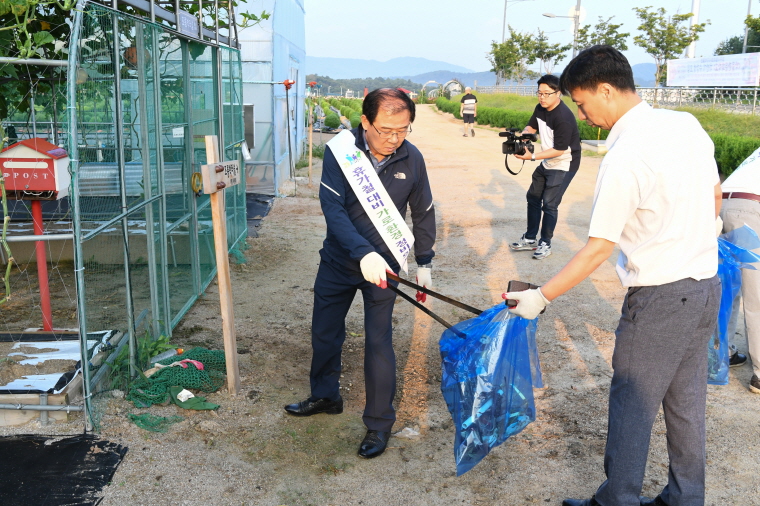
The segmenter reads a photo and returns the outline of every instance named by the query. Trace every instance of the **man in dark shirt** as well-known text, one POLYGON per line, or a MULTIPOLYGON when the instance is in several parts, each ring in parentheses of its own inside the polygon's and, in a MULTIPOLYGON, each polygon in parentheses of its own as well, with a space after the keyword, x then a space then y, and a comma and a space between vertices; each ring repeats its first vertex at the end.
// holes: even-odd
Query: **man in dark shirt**
POLYGON ((576 119, 568 107, 562 101, 558 78, 553 75, 545 75, 538 80, 538 93, 539 103, 523 133, 539 133, 542 151, 535 153, 526 152, 515 157, 524 160, 543 160, 534 172, 531 185, 527 193, 527 230, 518 241, 510 244, 511 249, 518 251, 523 250, 533 251, 533 258, 539 260, 547 258, 551 253, 551 242, 558 217, 558 207, 565 191, 579 168, 581 152, 579 132, 576 119), (540 225, 540 240, 536 240, 540 225))
POLYGON ((460 115, 462 116, 464 124, 464 137, 468 137, 468 128, 470 131, 472 136, 475 137, 474 124, 474 120, 477 115, 477 98, 471 92, 471 87, 465 87, 465 95, 461 98, 460 115))
MULTIPOLYGON (((377 181, 372 184, 370 175, 357 193, 340 165, 346 164, 346 155, 331 140, 325 152, 319 197, 327 228, 314 289, 312 328, 311 395, 306 400, 285 406, 286 413, 295 416, 309 416, 321 413, 340 414, 343 410, 343 400, 340 394, 341 354, 346 335, 345 319, 357 291, 361 290, 364 301, 365 342, 364 363, 366 398, 363 420, 368 430, 359 448, 359 456, 366 458, 375 458, 385 451, 396 417, 393 404, 396 388, 396 365, 392 339, 392 316, 396 294, 388 288, 387 272, 399 272, 401 266, 394 253, 400 243, 395 235, 390 244, 381 231, 388 224, 389 212, 378 212, 378 192, 368 198, 366 192, 371 185, 370 195, 382 184, 402 224, 408 209, 411 215, 414 255, 417 265, 417 284, 432 288, 432 262, 436 235, 435 210, 424 159, 419 150, 406 139, 415 117, 415 105, 404 91, 386 88, 372 91, 364 98, 362 124, 354 130, 339 135, 349 136, 354 160, 362 164, 359 169, 376 172, 377 181)), ((418 292, 417 300, 425 303, 425 294, 418 292)))

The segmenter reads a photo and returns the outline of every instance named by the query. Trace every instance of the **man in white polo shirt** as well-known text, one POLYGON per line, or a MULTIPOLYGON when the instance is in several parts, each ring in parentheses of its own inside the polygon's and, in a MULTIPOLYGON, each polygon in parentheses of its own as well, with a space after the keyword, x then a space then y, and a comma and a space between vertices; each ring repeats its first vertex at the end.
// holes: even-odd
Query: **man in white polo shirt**
MULTIPOLYGON (((729 232, 746 224, 760 234, 760 149, 758 149, 739 166, 722 184, 723 202, 721 212, 725 232, 729 232)), ((745 325, 749 354, 752 360, 753 372, 749 385, 750 392, 760 393, 760 270, 741 269, 742 284, 741 289, 741 299, 743 299, 745 325)), ((729 327, 729 336, 734 337, 739 311, 739 295, 735 300, 729 327)), ((735 352, 732 356, 731 365, 740 365, 747 360, 736 360, 737 356, 742 358, 742 354, 735 352)), ((760 254, 760 249, 754 251, 760 254)))
POLYGON ((705 416, 707 373, 707 342, 716 324, 721 285, 716 275, 718 251, 714 228, 721 202, 721 191, 712 142, 694 117, 687 113, 652 108, 637 97, 630 65, 622 54, 610 46, 594 46, 581 52, 566 68, 561 77, 561 88, 578 106, 578 117, 591 125, 610 130, 607 143, 609 151, 600 165, 595 191, 588 242, 563 269, 539 289, 503 294, 520 302, 511 311, 525 318, 534 319, 551 301, 585 279, 612 254, 616 243, 621 247, 616 268, 622 284, 628 288, 617 330, 612 365, 614 372, 610 386, 608 431, 604 465, 606 479, 589 500, 565 499, 563 506, 638 506, 642 504, 676 506, 704 505, 705 473, 705 416), (640 498, 652 427, 661 404, 664 411, 670 462, 667 485, 654 500, 640 498), (668 143, 653 140, 652 131, 668 131, 668 143))

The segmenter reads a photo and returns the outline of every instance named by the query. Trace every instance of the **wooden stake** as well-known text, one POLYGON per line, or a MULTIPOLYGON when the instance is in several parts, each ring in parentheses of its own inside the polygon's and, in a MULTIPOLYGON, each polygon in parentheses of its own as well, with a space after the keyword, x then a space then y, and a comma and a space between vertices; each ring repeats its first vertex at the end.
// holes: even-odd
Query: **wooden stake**
MULTIPOLYGON (((219 292, 227 375, 228 390, 230 394, 236 395, 241 391, 241 386, 238 362, 231 284, 228 255, 225 198, 225 191, 221 191, 210 193, 210 203, 212 215, 219 292)), ((217 136, 210 136, 205 136, 207 164, 220 163, 217 136)))

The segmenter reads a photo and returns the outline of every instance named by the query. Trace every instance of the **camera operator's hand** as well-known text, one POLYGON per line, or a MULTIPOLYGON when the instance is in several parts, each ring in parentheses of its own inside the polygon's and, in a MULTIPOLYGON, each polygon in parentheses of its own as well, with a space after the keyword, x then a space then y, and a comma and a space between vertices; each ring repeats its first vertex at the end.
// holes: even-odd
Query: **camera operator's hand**
POLYGON ((513 156, 518 159, 529 161, 532 159, 532 153, 531 153, 527 151, 522 155, 514 154, 513 156))

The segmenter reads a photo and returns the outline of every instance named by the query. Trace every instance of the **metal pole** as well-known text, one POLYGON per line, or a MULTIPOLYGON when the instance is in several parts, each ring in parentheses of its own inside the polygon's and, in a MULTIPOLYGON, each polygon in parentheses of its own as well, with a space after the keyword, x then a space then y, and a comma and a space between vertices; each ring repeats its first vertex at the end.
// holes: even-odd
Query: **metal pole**
POLYGON ((506 25, 506 20, 507 8, 508 0, 505 0, 504 3, 503 25, 502 36, 502 43, 506 42, 505 41, 506 25))
MULTIPOLYGON (((79 194, 79 186, 78 119, 76 105, 76 88, 75 79, 70 79, 67 84, 67 110, 69 121, 69 149, 72 177, 71 205, 74 210, 80 210, 79 194)), ((80 349, 82 364, 87 362, 86 303, 84 291, 84 259, 81 240, 73 241, 75 257, 75 273, 77 289, 77 313, 80 335, 80 349)), ((85 415, 85 424, 86 430, 92 430, 93 426, 92 413, 92 392, 89 367, 82 366, 83 380, 82 384, 85 415)), ((84 13, 85 2, 80 0, 77 4, 74 16, 74 25, 71 31, 71 41, 79 41, 84 13)), ((71 73, 76 71, 78 59, 78 44, 71 45, 68 61, 68 69, 71 73)), ((75 211, 72 216, 72 222, 75 236, 80 239, 83 235, 80 212, 75 211)))
POLYGON ((0 57, 0 64, 9 64, 30 65, 53 66, 64 67, 68 65, 68 60, 57 60, 35 59, 21 59, 10 57, 0 57))
POLYGON ((752 114, 754 115, 756 110, 757 96, 757 87, 754 91, 753 95, 753 99, 752 114))
POLYGON ((579 28, 579 24, 581 4, 581 0, 577 0, 577 3, 574 18, 574 23, 573 46, 573 58, 577 57, 578 47, 577 41, 579 28))
POLYGON ((214 0, 214 10, 215 32, 215 41, 218 46, 219 43, 219 2, 218 0, 214 0))
MULTIPOLYGON (((195 163, 193 145, 193 108, 192 104, 193 90, 193 83, 191 75, 189 51, 189 46, 187 40, 181 40, 182 50, 182 63, 183 75, 189 77, 183 80, 184 110, 187 125, 184 138, 185 152, 184 173, 189 174, 194 172, 195 163)), ((190 227, 190 249, 193 289, 196 294, 200 296, 202 283, 200 269, 199 235, 197 209, 198 205, 196 193, 189 191, 190 199, 188 208, 192 216, 189 221, 190 227)), ((185 177, 185 185, 189 181, 189 177, 185 177)))
POLYGON ((162 319, 163 325, 159 335, 172 336, 172 324, 168 264, 167 238, 166 234, 167 226, 166 210, 167 206, 167 198, 165 186, 166 170, 165 165, 162 134, 163 130, 162 103, 162 74, 160 64, 160 49, 158 33, 156 27, 151 27, 152 55, 151 61, 153 65, 154 82, 155 126, 156 155, 157 191, 160 196, 158 213, 159 239, 158 244, 161 261, 159 265, 160 278, 155 281, 162 286, 163 302, 162 306, 164 318, 162 319))
POLYGON ((0 409, 13 410, 46 411, 44 412, 55 411, 84 411, 84 406, 78 405, 57 405, 41 404, 39 405, 3 403, 0 405, 0 409))
MULTIPOLYGON (((119 168, 120 182, 120 196, 122 213, 126 211, 128 206, 128 199, 126 189, 126 171, 123 133, 124 131, 121 87, 120 56, 120 51, 119 15, 113 14, 114 49, 113 60, 115 68, 114 73, 114 95, 115 134, 114 138, 116 151, 116 162, 119 168)), ((133 313, 133 306, 131 280, 131 272, 129 254, 128 216, 124 216, 121 223, 123 242, 125 289, 127 327, 130 355, 130 369, 132 376, 138 375, 135 366, 135 359, 137 351, 133 313)), ((141 45, 142 41, 138 39, 137 44, 137 62, 144 58, 144 49, 141 45)), ((142 73, 144 66, 140 64, 138 76, 142 73)), ((138 29, 142 27, 142 23, 138 23, 138 29)))
POLYGON ((202 0, 198 0, 198 7, 199 29, 199 39, 203 41, 203 19, 202 4, 202 0))
MULTIPOLYGON (((700 0, 692 0, 692 7, 691 11, 693 15, 690 19, 690 30, 699 22, 699 18, 700 0)), ((696 41, 695 39, 687 48, 687 58, 695 58, 696 41)))
MULTIPOLYGON (((742 53, 746 53, 747 51, 748 37, 749 27, 745 25, 745 29, 742 53)), ((748 11, 747 15, 750 16, 751 14, 751 8, 752 0, 748 0, 748 11)))

